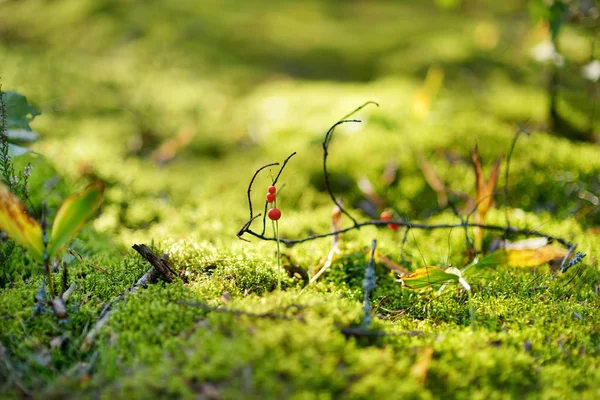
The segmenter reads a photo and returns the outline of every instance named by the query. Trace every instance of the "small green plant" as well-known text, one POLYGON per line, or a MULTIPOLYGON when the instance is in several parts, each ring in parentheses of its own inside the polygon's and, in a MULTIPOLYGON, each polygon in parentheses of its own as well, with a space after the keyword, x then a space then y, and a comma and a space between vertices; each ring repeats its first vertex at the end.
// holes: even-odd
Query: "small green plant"
POLYGON ((51 231, 48 232, 46 218, 43 214, 41 224, 28 215, 23 204, 17 197, 6 185, 0 183, 0 230, 4 231, 8 236, 18 244, 24 247, 35 261, 43 265, 50 293, 53 300, 57 297, 53 282, 49 263, 51 258, 65 245, 72 239, 75 234, 83 225, 86 220, 93 216, 100 204, 103 196, 104 186, 102 182, 98 181, 90 185, 80 193, 69 197, 63 202, 56 215, 51 231))
MULTIPOLYGON (((26 97, 13 91, 2 92, 0 85, 0 180, 24 203, 29 202, 29 194, 28 181, 33 167, 29 164, 21 171, 14 170, 14 159, 32 150, 18 145, 23 142, 30 142, 37 139, 37 134, 31 130, 30 123, 40 112, 31 104, 27 101, 26 97)), ((0 267, 2 275, 0 279, 0 286, 4 286, 11 281, 13 276, 19 273, 10 266, 14 258, 15 243, 10 240, 0 240, 0 267)))

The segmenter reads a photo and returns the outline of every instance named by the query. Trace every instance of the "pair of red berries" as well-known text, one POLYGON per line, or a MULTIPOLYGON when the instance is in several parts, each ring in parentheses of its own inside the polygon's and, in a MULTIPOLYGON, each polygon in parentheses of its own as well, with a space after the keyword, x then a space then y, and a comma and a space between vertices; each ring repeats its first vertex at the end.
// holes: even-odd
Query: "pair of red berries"
MULTIPOLYGON (((391 212, 386 210, 381 213, 380 219, 384 221, 387 221, 391 220, 393 216, 391 212)), ((391 223, 387 225, 389 226, 387 227, 395 231, 399 228, 399 225, 391 223)))
MULTIPOLYGON (((275 201, 276 197, 276 187, 272 185, 268 187, 268 191, 266 195, 266 199, 268 203, 272 203, 275 201)), ((281 212, 278 208, 274 207, 275 208, 271 208, 268 212, 267 215, 271 220, 275 221, 279 220, 281 216, 281 212)))

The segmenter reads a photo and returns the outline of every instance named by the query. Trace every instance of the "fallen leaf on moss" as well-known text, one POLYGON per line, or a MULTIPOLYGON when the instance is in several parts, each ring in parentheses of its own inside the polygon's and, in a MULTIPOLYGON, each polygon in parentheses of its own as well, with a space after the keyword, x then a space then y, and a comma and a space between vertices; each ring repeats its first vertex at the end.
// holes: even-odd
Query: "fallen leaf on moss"
POLYGON ((420 268, 409 274, 404 276, 400 279, 404 287, 411 289, 419 289, 428 288, 434 285, 439 285, 450 282, 458 282, 461 275, 458 269, 451 267, 445 270, 435 266, 429 266, 420 268))
POLYGON ((501 249, 487 255, 478 261, 477 266, 490 266, 505 265, 513 267, 535 267, 552 261, 564 259, 568 253, 567 249, 553 245, 547 245, 542 247, 534 248, 501 249))

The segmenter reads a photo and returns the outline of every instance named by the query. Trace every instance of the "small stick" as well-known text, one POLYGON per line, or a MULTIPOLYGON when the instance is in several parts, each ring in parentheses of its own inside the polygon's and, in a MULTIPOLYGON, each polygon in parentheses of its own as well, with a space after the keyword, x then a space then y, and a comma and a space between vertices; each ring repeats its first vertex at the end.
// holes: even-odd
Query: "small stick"
POLYGON ((135 244, 131 247, 135 250, 153 266, 160 274, 161 278, 167 282, 170 282, 174 280, 176 276, 172 269, 170 267, 168 261, 161 257, 156 256, 145 244, 137 245, 139 244, 135 244))
POLYGON ((41 224, 43 245, 44 249, 43 256, 43 260, 46 278, 48 282, 49 289, 51 298, 54 299, 56 296, 52 279, 49 261, 50 256, 48 252, 48 239, 47 210, 47 206, 44 201, 42 204, 42 213, 41 224))
POLYGON ((74 282, 73 284, 71 284, 69 288, 62 294, 62 298, 65 303, 67 302, 70 297, 74 292, 76 290, 77 286, 74 282))

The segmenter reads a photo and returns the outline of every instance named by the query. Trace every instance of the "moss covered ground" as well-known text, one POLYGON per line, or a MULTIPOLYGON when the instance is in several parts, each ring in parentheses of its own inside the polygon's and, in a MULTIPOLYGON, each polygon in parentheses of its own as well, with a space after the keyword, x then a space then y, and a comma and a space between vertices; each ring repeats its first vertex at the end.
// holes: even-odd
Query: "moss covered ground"
MULTIPOLYGON (((599 229, 600 153, 597 143, 573 142, 547 131, 546 66, 530 59, 529 49, 548 35, 544 28, 533 24, 519 0, 496 5, 474 2, 460 10, 448 10, 425 2, 287 1, 270 4, 254 1, 163 2, 91 0, 33 1, 0 2, 0 73, 4 90, 18 90, 43 111, 32 125, 42 139, 33 145, 36 152, 16 159, 17 166, 34 165, 30 184, 33 204, 46 200, 54 211, 63 198, 99 178, 107 184, 101 214, 69 245, 81 258, 66 253, 70 282, 78 286, 67 304, 70 318, 60 325, 53 314, 33 315, 33 299, 43 275, 23 250, 2 267, 0 298, 0 398, 279 398, 302 399, 355 398, 591 399, 600 397, 599 229), (439 209, 436 193, 427 185, 417 161, 422 154, 451 189, 474 195, 474 174, 467 160, 477 142, 487 174, 495 157, 507 154, 519 125, 532 133, 519 138, 511 160, 507 199, 503 195, 506 164, 502 163, 496 207, 487 215, 487 222, 531 228, 574 242, 586 256, 582 263, 557 276, 548 265, 531 268, 500 266, 469 269, 474 319, 466 292, 453 284, 440 291, 408 291, 382 262, 376 264, 377 286, 372 295, 373 329, 388 336, 349 336, 343 328, 358 327, 363 319, 363 281, 371 239, 377 239, 380 253, 412 270, 428 265, 464 267, 467 263, 464 232, 460 230, 411 231, 403 245, 403 231, 366 227, 341 236, 340 253, 328 272, 302 292, 302 279, 285 276, 278 292, 275 243, 251 238, 247 244, 234 236, 248 218, 246 191, 255 169, 298 152, 282 175, 280 232, 287 239, 330 230, 332 203, 323 183, 321 143, 330 124, 369 99, 380 104, 357 113, 363 123, 341 126, 331 143, 329 165, 334 190, 359 220, 371 218, 358 207, 365 199, 356 182, 366 176, 387 207, 403 218, 434 223, 459 223, 450 209, 439 209), (150 266, 132 249, 134 243, 147 243, 158 254, 167 253, 177 273, 184 278, 128 293, 150 266), (124 294, 89 350, 80 347, 106 305, 124 294), (424 98, 427 73, 443 77, 439 91, 424 98), (267 316, 223 313, 183 304, 195 302, 267 316), (396 179, 390 184, 383 175, 390 162, 398 165, 396 179)), ((281 249, 312 276, 332 245, 328 238, 281 249)), ((567 25, 559 38, 565 55, 579 63, 589 57, 589 38, 567 25)), ((560 111, 576 125, 585 125, 590 100, 572 103, 567 97, 560 111)), ((267 172, 256 180, 253 200, 260 205, 270 181, 267 172)), ((495 235, 487 232, 483 242, 488 246, 495 235)))

